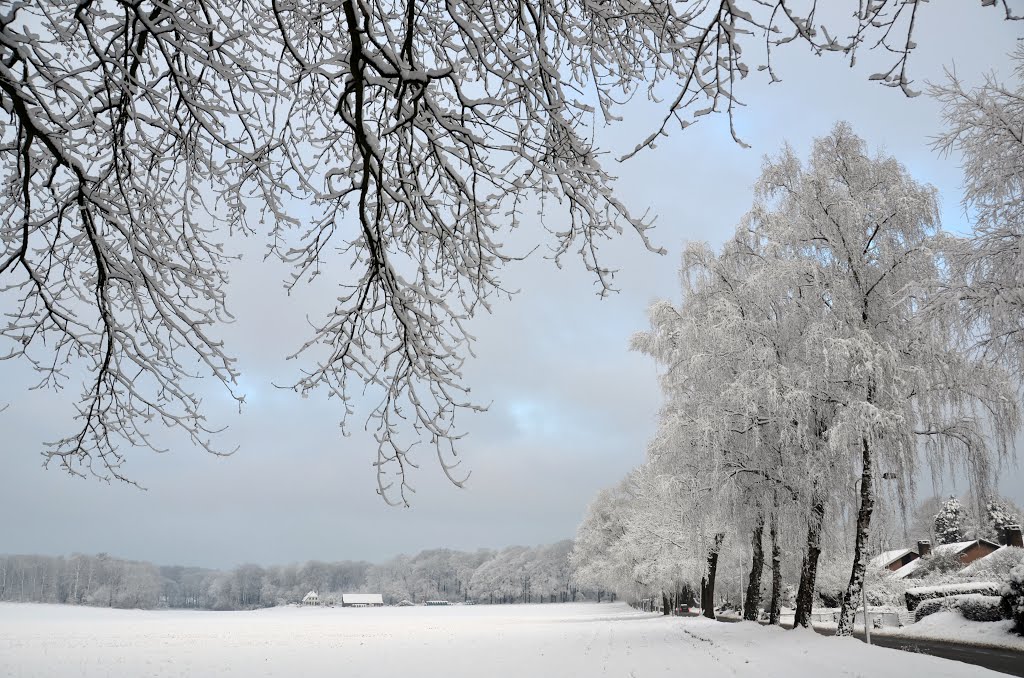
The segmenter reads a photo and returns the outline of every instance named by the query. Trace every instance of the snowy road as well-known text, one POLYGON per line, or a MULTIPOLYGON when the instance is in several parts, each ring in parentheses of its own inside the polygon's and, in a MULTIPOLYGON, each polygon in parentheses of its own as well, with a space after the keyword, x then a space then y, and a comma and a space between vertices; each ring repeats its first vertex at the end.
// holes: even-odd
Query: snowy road
POLYGON ((621 604, 502 606, 461 606, 442 608, 328 609, 278 608, 253 612, 127 611, 57 606, 0 604, 0 676, 34 677, 107 676, 436 676, 445 678, 535 676, 652 676, 685 675, 780 677, 789 678, 840 676, 901 676, 957 677, 1002 675, 957 662, 881 648, 868 648, 858 640, 820 637, 812 632, 790 632, 746 623, 722 624, 700 619, 677 619, 638 613, 621 604))

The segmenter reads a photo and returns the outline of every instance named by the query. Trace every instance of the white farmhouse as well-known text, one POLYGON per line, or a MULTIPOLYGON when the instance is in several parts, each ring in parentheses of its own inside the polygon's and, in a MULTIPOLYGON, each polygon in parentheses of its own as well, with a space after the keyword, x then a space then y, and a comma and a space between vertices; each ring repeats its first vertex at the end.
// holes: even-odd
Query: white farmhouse
POLYGON ((303 606, 304 605, 316 606, 320 605, 320 599, 316 591, 309 591, 304 597, 302 601, 303 606))

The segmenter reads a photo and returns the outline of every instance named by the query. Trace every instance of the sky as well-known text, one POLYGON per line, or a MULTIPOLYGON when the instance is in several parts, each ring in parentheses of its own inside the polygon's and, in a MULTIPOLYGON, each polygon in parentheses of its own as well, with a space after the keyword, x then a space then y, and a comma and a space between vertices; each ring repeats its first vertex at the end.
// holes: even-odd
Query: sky
MULTIPOLYGON (((929 142, 941 129, 940 109, 926 95, 907 100, 899 91, 869 82, 870 57, 852 70, 837 58, 816 58, 797 45, 775 54, 783 82, 768 85, 764 74, 752 73, 739 92, 746 105, 736 113, 737 131, 752 148, 744 150, 732 141, 723 117, 710 117, 659 142, 658 147, 620 165, 612 161, 647 136, 665 104, 631 103, 622 122, 596 130, 597 143, 610 151, 605 164, 617 177, 617 194, 635 213, 648 209, 658 218, 651 239, 669 252, 663 256, 648 253, 630 233, 603 246, 604 263, 618 269, 616 295, 599 300, 594 282, 579 263, 567 259, 560 270, 540 254, 506 269, 502 279, 519 293, 470 325, 477 341, 464 373, 477 401, 491 404, 487 412, 463 417, 462 468, 472 474, 462 490, 451 485, 427 450, 411 474, 411 508, 390 508, 376 494, 374 444, 357 424, 349 437, 341 435, 337 404, 316 393, 306 399, 276 386, 296 381, 296 362, 283 359, 304 341, 308 321, 329 309, 336 293, 325 280, 286 297, 280 286, 287 270, 262 260, 259 241, 231 243, 246 255, 233 271, 228 303, 237 321, 223 332, 244 373, 239 384, 248 401, 241 411, 211 385, 206 394, 210 423, 229 427, 217 438, 223 448, 239 448, 233 456, 219 459, 194 448, 181 435, 159 433, 167 452, 131 451, 124 471, 146 489, 69 477, 58 468, 42 469, 41 445, 70 431, 73 388, 63 392, 28 390, 33 379, 23 365, 0 363, 0 431, 0 553, 106 552, 128 558, 214 567, 344 559, 380 560, 433 547, 468 549, 549 542, 572 537, 591 498, 642 461, 660 403, 655 368, 648 359, 628 351, 629 336, 646 327, 646 307, 656 299, 678 300, 678 260, 684 241, 705 240, 717 245, 730 234, 749 205, 763 158, 787 141, 802 154, 838 120, 846 120, 871 145, 899 158, 916 179, 939 188, 944 226, 958 232, 969 227, 961 206, 959 158, 939 156, 929 142)), ((991 68, 1009 76, 1009 54, 1024 35, 1024 22, 1004 22, 999 10, 971 2, 942 0, 923 6, 911 73, 918 86, 943 79, 943 67, 954 65, 961 79, 972 84, 991 68)), ((1001 492, 1024 505, 1024 470, 1010 463, 1000 473, 1001 492)), ((936 490, 946 493, 962 490, 949 477, 936 490)), ((541 229, 527 226, 520 237, 537 238, 541 229)))

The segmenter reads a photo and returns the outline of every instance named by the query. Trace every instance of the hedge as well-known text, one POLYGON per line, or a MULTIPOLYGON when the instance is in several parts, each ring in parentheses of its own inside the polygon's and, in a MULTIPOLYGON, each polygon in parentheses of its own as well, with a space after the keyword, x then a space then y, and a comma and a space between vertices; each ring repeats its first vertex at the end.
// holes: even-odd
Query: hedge
POLYGON ((930 599, 922 601, 915 611, 915 622, 919 622, 925 617, 943 610, 958 610, 965 619, 980 622, 991 622, 1003 620, 1004 616, 1001 610, 1001 598, 997 596, 990 596, 975 594, 964 594, 930 599))
POLYGON ((906 591, 905 596, 908 611, 915 611, 922 602, 928 600, 953 596, 971 594, 977 594, 985 596, 1000 596, 1002 587, 999 583, 991 582, 970 582, 968 583, 943 585, 911 588, 906 591))

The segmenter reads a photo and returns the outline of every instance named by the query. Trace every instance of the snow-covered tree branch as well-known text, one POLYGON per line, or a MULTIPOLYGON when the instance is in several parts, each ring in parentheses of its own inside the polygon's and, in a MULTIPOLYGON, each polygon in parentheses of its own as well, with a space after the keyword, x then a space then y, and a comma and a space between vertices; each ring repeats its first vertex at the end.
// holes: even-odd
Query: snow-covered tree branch
MULTIPOLYGON (((923 0, 844 3, 845 15, 811 1, 592 2, 315 0, 40 0, 15 0, 0 9, 0 173, 0 230, 5 359, 27 361, 40 372, 40 387, 73 387, 84 370, 76 426, 45 452, 72 473, 121 478, 126 447, 151 446, 151 420, 182 429, 203 448, 219 453, 192 379, 212 376, 238 401, 237 368, 216 327, 229 319, 224 291, 230 268, 231 238, 267 221, 268 250, 294 267, 288 289, 328 272, 340 288, 334 306, 324 311, 294 356, 304 362, 294 388, 304 394, 320 388, 339 398, 346 422, 354 410, 353 388, 372 386, 369 426, 376 434, 380 493, 391 502, 405 503, 411 445, 427 442, 454 483, 465 477, 454 469, 457 411, 478 409, 461 374, 472 344, 469 321, 503 294, 502 268, 535 247, 547 248, 554 261, 575 253, 595 278, 600 295, 613 289, 612 272, 600 262, 599 244, 627 230, 648 246, 649 218, 632 213, 616 196, 596 128, 616 119, 622 102, 639 93, 668 100, 662 122, 636 148, 651 148, 659 136, 717 110, 734 118, 744 77, 759 70, 778 79, 771 55, 791 43, 854 61, 868 49, 893 60, 873 78, 913 96, 908 68, 923 0), (503 243, 539 206, 548 234, 531 237, 524 251, 510 251, 503 243)), ((1005 19, 1017 18, 1004 1, 1005 19)))

